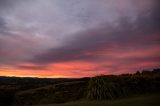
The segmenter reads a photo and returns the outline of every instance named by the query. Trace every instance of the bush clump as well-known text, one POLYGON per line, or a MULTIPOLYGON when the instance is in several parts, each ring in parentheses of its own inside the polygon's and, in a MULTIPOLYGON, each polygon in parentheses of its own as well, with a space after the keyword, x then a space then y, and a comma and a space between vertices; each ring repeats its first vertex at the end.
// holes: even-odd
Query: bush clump
POLYGON ((89 82, 88 89, 87 99, 90 100, 97 100, 110 99, 114 99, 118 97, 124 96, 124 90, 116 83, 112 82, 108 82, 104 79, 106 78, 102 76, 99 76, 91 78, 89 82))

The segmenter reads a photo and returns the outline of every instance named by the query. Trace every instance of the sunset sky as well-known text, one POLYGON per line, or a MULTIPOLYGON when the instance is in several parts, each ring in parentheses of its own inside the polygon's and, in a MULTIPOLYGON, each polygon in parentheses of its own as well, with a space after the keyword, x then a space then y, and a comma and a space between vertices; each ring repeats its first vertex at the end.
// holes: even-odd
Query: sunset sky
POLYGON ((112 74, 133 73, 139 70, 145 69, 160 68, 160 6, 157 0, 0 0, 0 76, 36 77, 50 77, 54 78, 63 77, 71 78, 88 77, 103 74, 112 74))

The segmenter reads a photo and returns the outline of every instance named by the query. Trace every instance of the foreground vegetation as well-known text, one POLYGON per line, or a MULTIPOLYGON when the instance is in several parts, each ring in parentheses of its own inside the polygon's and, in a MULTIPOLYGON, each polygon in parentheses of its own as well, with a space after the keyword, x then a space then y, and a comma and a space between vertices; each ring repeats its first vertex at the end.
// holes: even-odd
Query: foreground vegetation
MULTIPOLYGON (((108 104, 112 106, 112 104, 116 106, 116 103, 121 103, 122 105, 126 103, 127 103, 126 106, 127 106, 128 103, 134 104, 138 106, 139 105, 131 102, 140 100, 139 104, 145 104, 144 100, 145 101, 149 102, 147 104, 153 103, 157 103, 160 102, 156 99, 153 102, 153 98, 157 98, 159 97, 160 89, 160 69, 155 69, 151 71, 146 71, 138 72, 134 74, 112 75, 103 75, 91 78, 71 79, 47 79, 31 78, 27 78, 5 77, 0 77, 0 106, 28 106, 46 104, 53 104, 57 103, 59 104, 71 102, 76 101, 87 101, 85 102, 78 102, 74 104, 78 106, 84 105, 82 106, 87 106, 91 105, 92 106, 96 105, 108 104), (146 96, 128 99, 122 99, 125 98, 129 98, 136 95, 136 96, 148 94, 152 94, 154 93, 158 93, 156 97, 155 95, 151 96, 146 96), (89 101, 91 102, 86 102, 89 101)), ((67 105, 72 106, 73 103, 69 104, 63 104, 67 106, 67 105)))
POLYGON ((103 101, 105 100, 101 101, 80 101, 61 104, 57 104, 39 105, 37 106, 159 106, 160 104, 159 98, 160 100, 160 94, 152 94, 148 95, 148 94, 146 95, 133 97, 122 99, 115 100, 103 101))

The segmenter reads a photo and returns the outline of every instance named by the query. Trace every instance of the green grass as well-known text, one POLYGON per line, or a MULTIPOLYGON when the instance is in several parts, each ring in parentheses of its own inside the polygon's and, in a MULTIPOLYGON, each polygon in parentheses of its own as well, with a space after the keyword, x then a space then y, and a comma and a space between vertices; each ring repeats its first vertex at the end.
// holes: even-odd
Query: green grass
POLYGON ((110 101, 80 101, 61 104, 57 104, 43 105, 38 105, 41 106, 160 106, 160 94, 154 94, 150 95, 147 95, 139 96, 123 99, 114 100, 110 101))

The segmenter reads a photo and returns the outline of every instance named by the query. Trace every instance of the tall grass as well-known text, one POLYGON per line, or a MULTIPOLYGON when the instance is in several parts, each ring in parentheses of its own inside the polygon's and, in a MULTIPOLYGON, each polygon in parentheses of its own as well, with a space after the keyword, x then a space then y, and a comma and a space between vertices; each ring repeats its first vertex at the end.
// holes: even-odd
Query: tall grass
POLYGON ((123 89, 116 83, 112 82, 108 82, 104 79, 106 78, 102 76, 99 76, 91 78, 89 82, 88 89, 87 99, 90 100, 97 100, 110 99, 114 99, 118 97, 124 96, 124 94, 125 94, 123 89))

